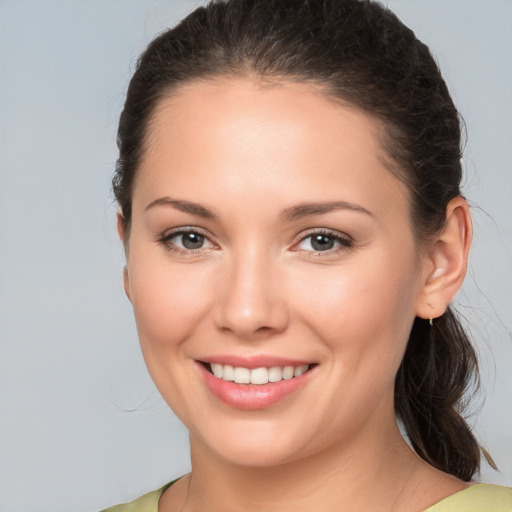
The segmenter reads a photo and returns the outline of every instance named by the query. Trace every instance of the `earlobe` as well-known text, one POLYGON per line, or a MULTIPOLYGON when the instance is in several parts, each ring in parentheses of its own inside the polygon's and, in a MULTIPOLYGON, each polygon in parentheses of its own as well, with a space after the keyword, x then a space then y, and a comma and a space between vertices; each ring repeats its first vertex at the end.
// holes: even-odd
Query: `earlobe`
POLYGON ((468 203, 459 195, 450 201, 447 206, 445 223, 441 231, 436 237, 427 254, 429 272, 426 278, 417 302, 416 315, 424 319, 437 318, 443 314, 461 286, 465 277, 472 238, 472 229, 471 216, 468 203))

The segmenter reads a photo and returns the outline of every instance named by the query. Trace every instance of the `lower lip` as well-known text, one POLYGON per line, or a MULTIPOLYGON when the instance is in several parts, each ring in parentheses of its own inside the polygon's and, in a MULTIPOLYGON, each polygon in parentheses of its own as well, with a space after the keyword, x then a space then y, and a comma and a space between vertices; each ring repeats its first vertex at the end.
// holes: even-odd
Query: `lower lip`
POLYGON ((197 363, 201 370, 202 376, 210 392, 223 402, 228 405, 234 408, 248 410, 255 410, 267 408, 280 402, 300 389, 305 385, 314 372, 316 366, 310 369, 299 377, 272 383, 268 383, 263 385, 245 384, 238 384, 233 382, 225 381, 214 376, 201 363, 197 363))

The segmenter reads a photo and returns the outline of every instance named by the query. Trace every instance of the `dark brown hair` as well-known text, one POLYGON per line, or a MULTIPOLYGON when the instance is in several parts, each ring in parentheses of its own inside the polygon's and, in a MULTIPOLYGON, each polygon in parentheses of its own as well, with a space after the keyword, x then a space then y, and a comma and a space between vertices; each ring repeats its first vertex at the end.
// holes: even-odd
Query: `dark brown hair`
MULTIPOLYGON (((444 225, 447 202, 460 194, 461 168, 461 133, 459 116, 438 68, 427 47, 390 10, 371 0, 214 0, 204 7, 198 8, 175 27, 157 36, 141 56, 130 84, 118 131, 119 158, 112 185, 128 230, 130 225, 133 184, 143 151, 148 124, 158 101, 190 81, 226 76, 309 82, 321 86, 327 96, 370 114, 385 127, 382 143, 389 157, 389 167, 408 187, 411 193, 413 222, 419 241, 432 236, 444 225)), ((475 352, 455 314, 450 309, 432 325, 417 317, 395 383, 395 409, 412 445, 419 455, 433 466, 468 481, 479 467, 480 449, 461 413, 463 396, 469 385, 476 382, 477 362, 475 352)))

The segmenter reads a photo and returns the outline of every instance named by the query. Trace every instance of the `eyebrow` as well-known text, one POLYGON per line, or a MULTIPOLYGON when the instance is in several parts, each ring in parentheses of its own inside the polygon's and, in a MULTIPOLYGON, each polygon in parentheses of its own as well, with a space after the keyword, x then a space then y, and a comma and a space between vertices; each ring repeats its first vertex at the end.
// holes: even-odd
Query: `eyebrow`
POLYGON ((330 202, 309 202, 300 204, 286 209, 281 215, 281 220, 284 222, 294 221, 308 216, 319 215, 338 210, 349 210, 373 216, 374 215, 361 206, 343 201, 334 201, 330 202))
POLYGON ((192 214, 203 218, 212 219, 216 219, 217 215, 212 211, 205 207, 197 203, 191 202, 190 201, 174 199, 169 197, 163 197, 155 200, 150 203, 145 209, 145 212, 152 208, 156 206, 168 206, 176 209, 183 212, 192 214))
MULTIPOLYGON (((280 216, 281 222, 288 222, 300 219, 309 216, 319 215, 338 210, 348 210, 366 214, 370 216, 374 216, 370 212, 361 206, 343 201, 333 201, 329 202, 308 202, 299 204, 284 210, 280 216)), ((146 211, 156 206, 166 206, 171 207, 183 212, 192 214, 203 218, 212 219, 217 219, 217 215, 211 210, 199 204, 190 201, 174 199, 169 197, 162 197, 151 202, 145 209, 146 211)))

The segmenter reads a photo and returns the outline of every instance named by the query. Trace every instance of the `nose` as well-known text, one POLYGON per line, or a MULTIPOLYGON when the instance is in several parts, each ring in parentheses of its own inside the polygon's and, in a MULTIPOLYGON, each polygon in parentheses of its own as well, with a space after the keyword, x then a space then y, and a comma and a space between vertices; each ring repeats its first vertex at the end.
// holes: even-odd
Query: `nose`
POLYGON ((234 334, 240 339, 249 340, 264 338, 273 334, 282 332, 287 328, 289 321, 289 314, 278 267, 266 258, 256 254, 249 255, 246 253, 235 260, 231 261, 219 287, 214 315, 216 324, 220 330, 234 334))

